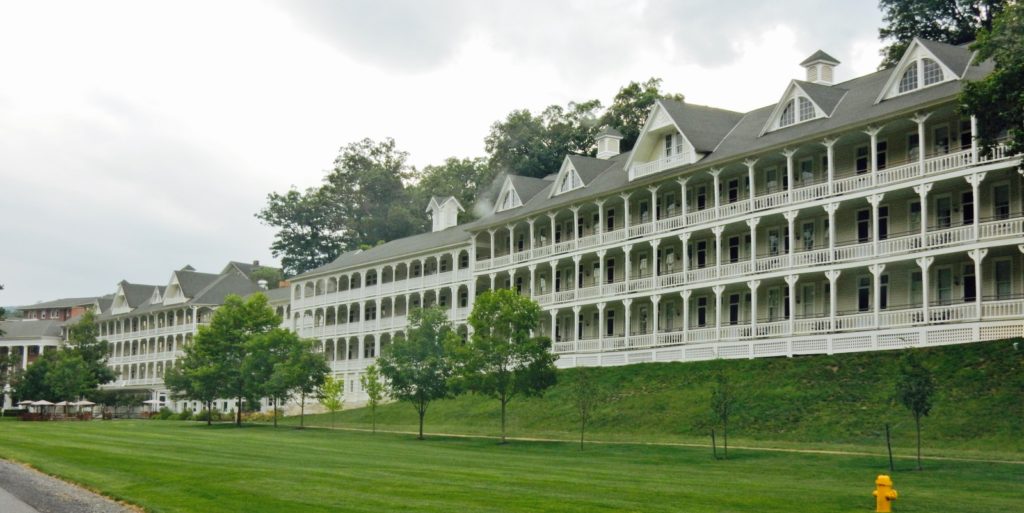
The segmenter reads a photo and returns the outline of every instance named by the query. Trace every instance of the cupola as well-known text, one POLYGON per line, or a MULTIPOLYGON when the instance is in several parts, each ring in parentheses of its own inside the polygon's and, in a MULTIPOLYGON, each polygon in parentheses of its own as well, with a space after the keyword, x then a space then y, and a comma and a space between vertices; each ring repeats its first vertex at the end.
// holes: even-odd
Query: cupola
POLYGON ((441 231, 454 226, 458 225, 458 212, 464 212, 464 209, 454 196, 443 197, 433 196, 426 210, 431 216, 433 226, 432 229, 433 232, 441 231))
POLYGON ((834 84, 834 68, 841 63, 837 60, 820 49, 799 64, 806 69, 806 81, 817 84, 830 85, 834 84))
POLYGON ((608 159, 617 155, 620 153, 620 142, 624 136, 614 128, 605 126, 597 135, 595 139, 597 144, 597 158, 602 159, 608 159))

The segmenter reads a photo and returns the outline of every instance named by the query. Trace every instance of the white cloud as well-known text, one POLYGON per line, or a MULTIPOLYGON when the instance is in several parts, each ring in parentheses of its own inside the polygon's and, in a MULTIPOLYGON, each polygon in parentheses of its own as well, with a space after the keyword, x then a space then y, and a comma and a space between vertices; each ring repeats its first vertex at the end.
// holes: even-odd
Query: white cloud
POLYGON ((653 76, 663 77, 666 90, 684 93, 689 101, 742 110, 773 103, 789 79, 802 75, 797 63, 819 47, 841 59, 840 78, 872 71, 878 59, 875 34, 881 18, 871 5, 822 5, 806 0, 783 4, 748 1, 725 4, 647 0, 487 3, 465 0, 442 2, 256 2, 240 1, 161 4, 128 1, 44 3, 28 2, 0 4, 0 227, 0 305, 111 292, 119 279, 162 284, 171 269, 187 264, 214 272, 230 259, 270 261, 271 231, 252 218, 270 191, 316 185, 342 145, 364 137, 394 137, 418 167, 452 156, 481 156, 488 126, 515 108, 537 108, 596 97, 607 104, 621 85, 653 76))

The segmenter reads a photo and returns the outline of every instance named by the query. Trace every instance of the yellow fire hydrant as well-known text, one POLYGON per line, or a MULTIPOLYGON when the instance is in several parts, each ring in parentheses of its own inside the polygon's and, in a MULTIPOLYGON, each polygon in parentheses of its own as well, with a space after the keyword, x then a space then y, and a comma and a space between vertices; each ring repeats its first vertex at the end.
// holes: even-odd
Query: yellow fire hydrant
POLYGON ((892 512, 892 507, 891 502, 898 498, 898 493, 893 487, 893 483, 891 477, 883 474, 884 475, 878 475, 875 481, 876 488, 873 494, 876 499, 876 512, 887 513, 892 512))

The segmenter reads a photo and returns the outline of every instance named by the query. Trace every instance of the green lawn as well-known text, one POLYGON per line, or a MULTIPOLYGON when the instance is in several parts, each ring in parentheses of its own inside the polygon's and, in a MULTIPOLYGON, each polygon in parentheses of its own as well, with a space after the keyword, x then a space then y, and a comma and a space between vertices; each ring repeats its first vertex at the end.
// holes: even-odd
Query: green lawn
MULTIPOLYGON (((594 381, 614 393, 596 414, 589 432, 592 439, 617 441, 705 443, 711 428, 708 397, 717 373, 726 373, 735 391, 736 405, 730 423, 730 435, 739 443, 764 446, 885 451, 885 423, 890 423, 896 452, 912 454, 915 443, 914 422, 908 411, 893 398, 900 351, 882 351, 826 356, 633 365, 595 369, 594 381)), ((922 359, 933 371, 937 391, 932 412, 922 423, 926 455, 1024 460, 1024 350, 1015 350, 1012 340, 927 348, 922 351, 922 359)), ((516 398, 509 406, 509 431, 512 436, 570 439, 578 436, 575 410, 568 384, 576 370, 559 371, 559 383, 541 398, 516 398)), ((440 433, 495 435, 499 433, 499 402, 467 394, 456 399, 434 402, 427 411, 426 430, 440 433)), ((378 426, 384 430, 415 431, 417 418, 411 405, 389 404, 378 409, 378 426)), ((370 428, 370 412, 363 408, 340 412, 334 419, 339 427, 370 428)), ((329 414, 306 417, 307 425, 331 425, 329 414)), ((298 425, 298 418, 287 418, 285 422, 298 425)))
MULTIPOLYGON (((518 442, 501 447, 489 439, 439 438, 418 441, 408 435, 251 426, 240 429, 224 425, 210 427, 190 422, 128 421, 83 423, 35 423, 5 422, 0 425, 0 457, 21 461, 155 512, 321 512, 354 511, 381 512, 512 512, 679 511, 702 512, 871 512, 874 475, 887 469, 883 458, 815 455, 734 450, 730 461, 713 461, 707 449, 632 445, 589 445, 583 453, 572 443, 518 442)), ((1019 512, 1024 504, 1024 465, 930 461, 923 472, 912 471, 911 460, 899 460, 894 479, 900 495, 899 512, 1019 512)))

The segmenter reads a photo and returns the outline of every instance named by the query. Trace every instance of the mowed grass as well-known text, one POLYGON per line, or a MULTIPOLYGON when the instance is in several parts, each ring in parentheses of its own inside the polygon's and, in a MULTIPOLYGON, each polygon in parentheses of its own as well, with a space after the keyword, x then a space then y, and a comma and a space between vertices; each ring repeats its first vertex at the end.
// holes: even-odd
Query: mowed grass
MULTIPOLYGON (((706 448, 594 444, 581 451, 574 443, 516 442, 503 446, 490 439, 433 437, 423 442, 406 435, 292 428, 212 426, 188 422, 130 421, 83 423, 0 423, 0 457, 20 461, 155 512, 590 512, 613 511, 660 512, 871 512, 874 476, 887 470, 884 459, 873 457, 800 454, 743 450, 730 451, 730 461, 714 461, 706 448)), ((1019 512, 1024 504, 1024 465, 929 460, 923 472, 912 471, 913 461, 899 460, 894 479, 900 493, 899 512, 1019 512)))
MULTIPOLYGON (((588 438, 611 441, 707 443, 712 421, 709 396, 717 375, 723 372, 731 382, 736 402, 730 422, 730 440, 750 445, 803 448, 841 448, 885 453, 885 423, 890 424, 895 451, 905 455, 914 453, 915 437, 913 417, 894 397, 901 351, 872 352, 801 357, 676 363, 650 363, 593 369, 595 382, 612 393, 594 414, 588 438)), ((933 410, 921 423, 926 455, 1024 460, 1024 342, 1019 339, 921 349, 922 360, 933 370, 936 391, 933 410), (1019 351, 1012 343, 1021 342, 1019 351)), ((515 398, 509 406, 509 433, 514 436, 571 439, 579 435, 571 384, 577 370, 565 370, 558 373, 559 383, 540 398, 515 398)), ((433 402, 427 413, 425 430, 438 433, 497 435, 500 431, 500 408, 497 400, 465 394, 455 399, 433 402)), ((418 426, 414 408, 403 402, 377 408, 377 427, 385 430, 412 431, 418 426)), ((332 422, 339 427, 370 429, 371 417, 368 407, 336 413, 332 422)), ((306 425, 331 426, 331 415, 306 416, 306 425)), ((300 419, 289 417, 284 422, 297 425, 300 419)))

